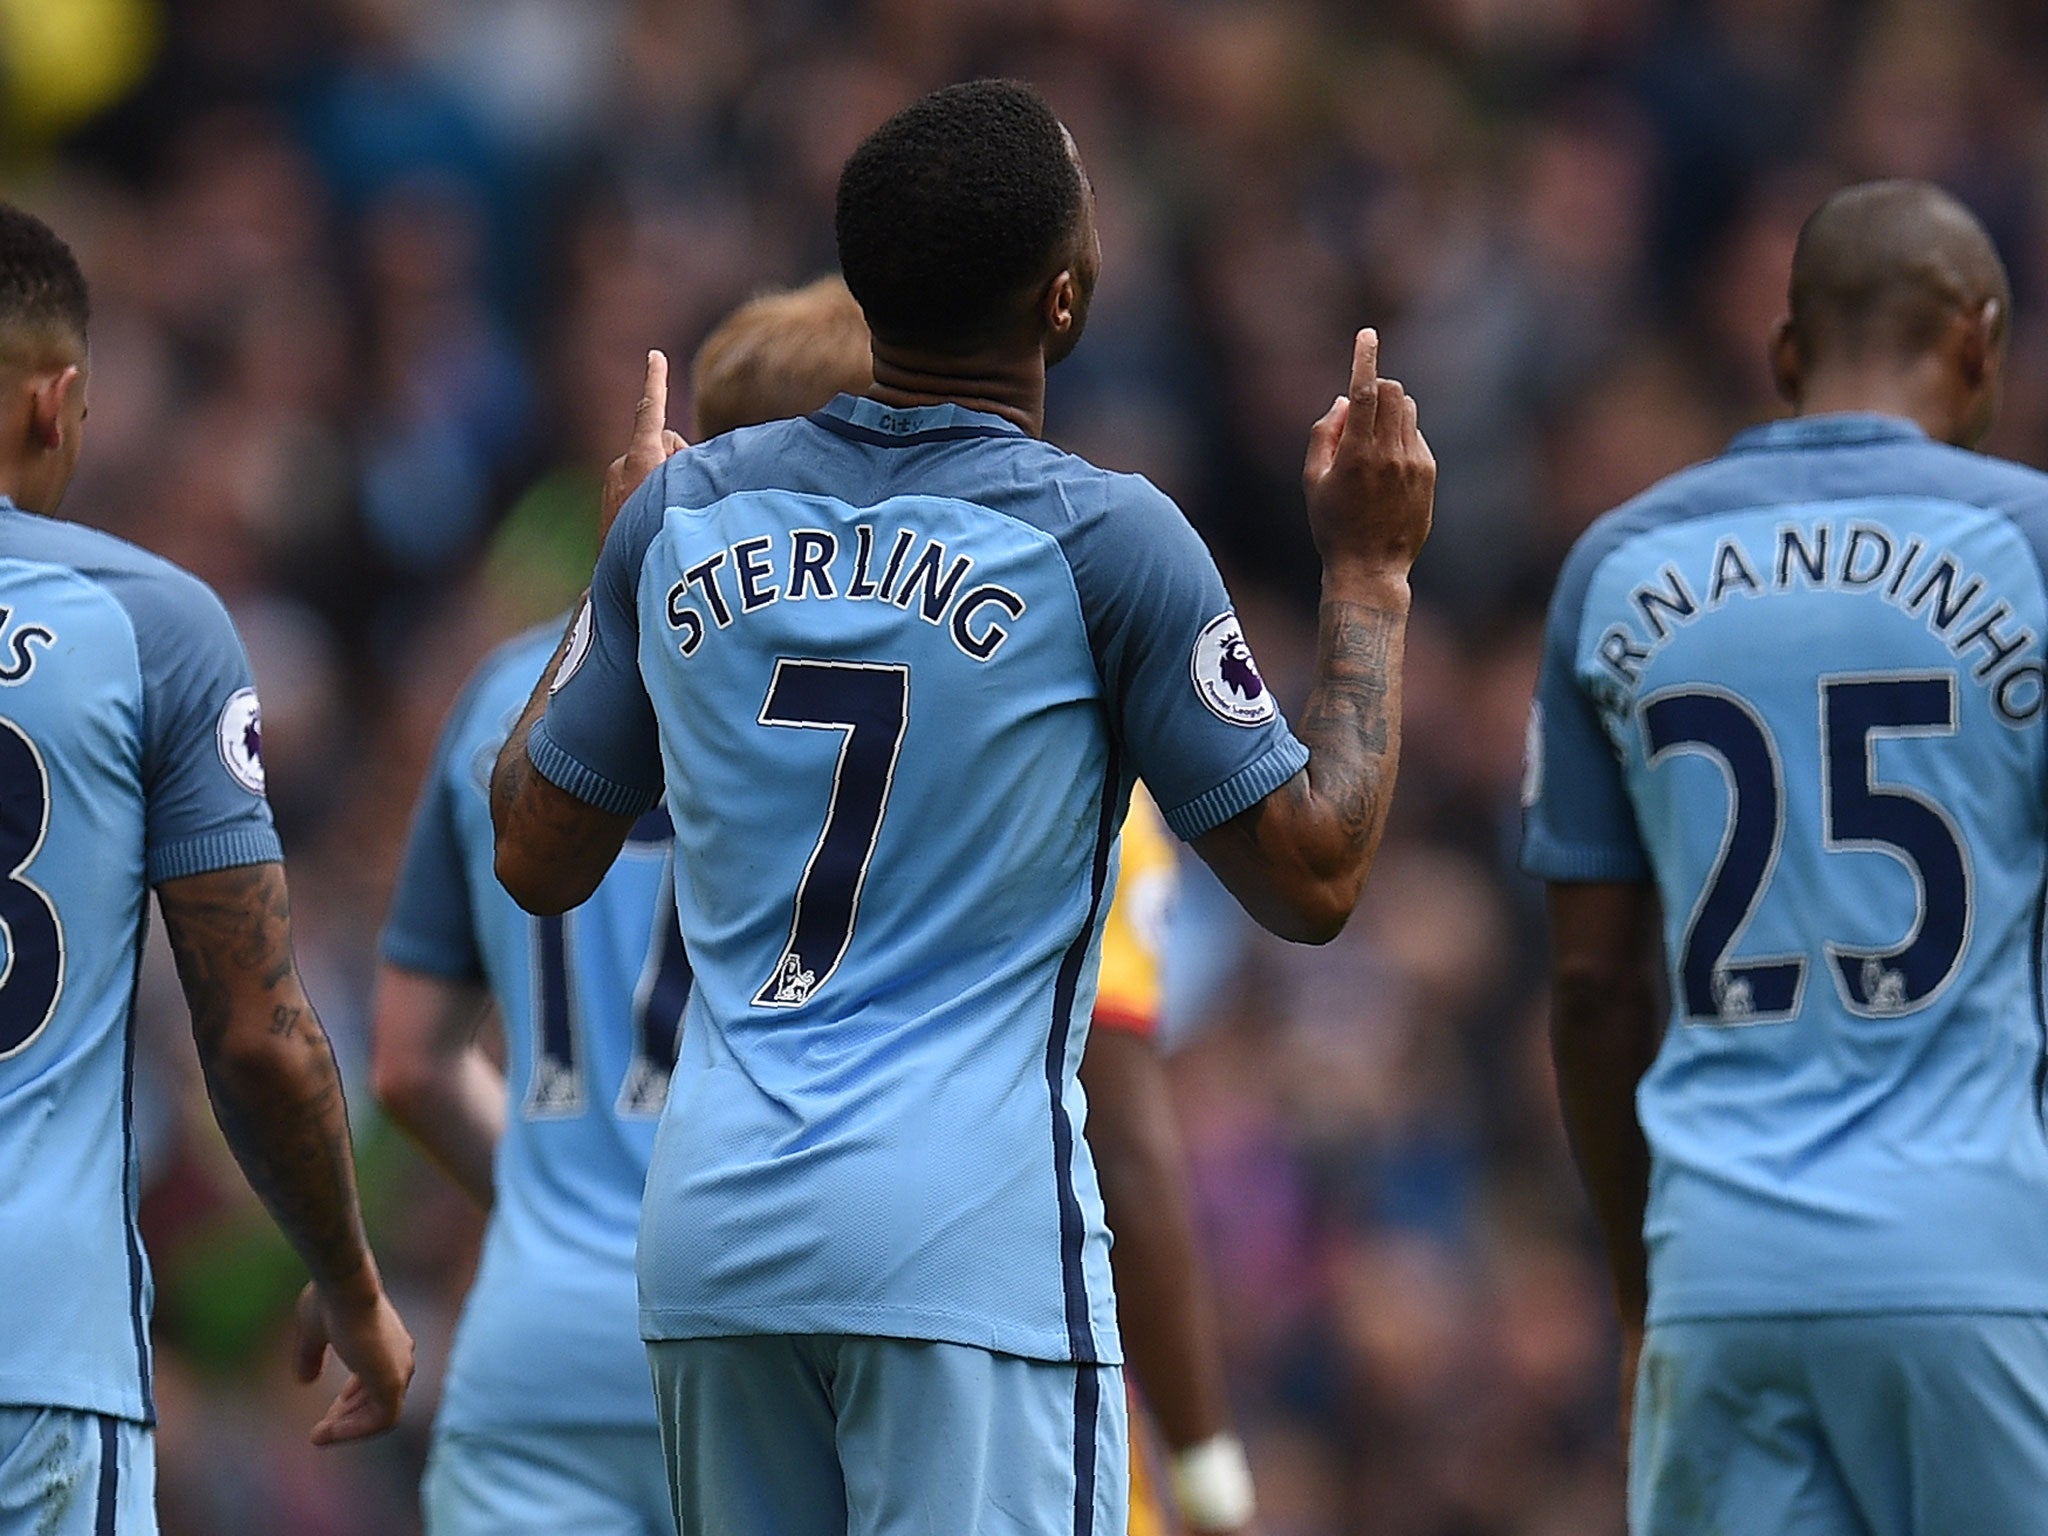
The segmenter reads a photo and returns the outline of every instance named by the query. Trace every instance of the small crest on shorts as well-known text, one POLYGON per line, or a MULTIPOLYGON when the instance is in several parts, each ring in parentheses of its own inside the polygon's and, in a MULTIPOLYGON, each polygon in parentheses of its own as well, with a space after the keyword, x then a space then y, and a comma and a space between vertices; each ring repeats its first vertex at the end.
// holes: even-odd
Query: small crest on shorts
POLYGON ((260 708, 254 688, 243 688, 232 694, 224 705, 217 723, 217 743, 222 762, 236 782, 253 794, 264 794, 266 781, 262 753, 260 708))
POLYGON ((1227 722, 1248 727, 1266 723, 1277 714, 1276 705, 1257 668, 1234 612, 1226 612, 1209 622, 1196 638, 1191 658, 1191 675, 1196 691, 1210 711, 1227 722))

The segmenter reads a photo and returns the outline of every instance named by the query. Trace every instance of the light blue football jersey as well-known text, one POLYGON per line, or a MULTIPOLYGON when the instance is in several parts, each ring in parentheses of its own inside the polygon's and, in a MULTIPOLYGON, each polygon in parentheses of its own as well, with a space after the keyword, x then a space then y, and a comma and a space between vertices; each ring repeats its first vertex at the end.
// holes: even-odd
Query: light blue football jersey
POLYGON ((640 1240, 642 1331, 652 1339, 779 1333, 862 1334, 950 1341, 1052 1362, 1119 1360, 1103 1223, 1077 1083, 1120 824, 1133 775, 1141 773, 1178 834, 1193 838, 1258 801, 1306 764, 1251 661, 1208 552, 1171 502, 1139 478, 1106 474, 992 416, 949 405, 901 410, 843 396, 815 416, 732 433, 669 460, 629 503, 606 544, 587 611, 529 752, 542 774, 590 803, 629 813, 665 794, 676 830, 677 902, 696 975, 674 1087, 658 1134, 640 1240))
POLYGON ((171 564, 94 530, 25 513, 0 501, 0 965, 0 1193, 0 1403, 75 1409, 152 1423, 148 1331, 152 1281, 136 1227, 138 1173, 132 1123, 133 1003, 151 884, 281 857, 262 785, 259 715, 247 661, 227 614, 207 586, 171 564))
POLYGON ((1653 1322, 1750 1314, 1917 1310, 2048 1310, 2048 1121, 2044 1121, 2043 901, 2048 862, 2048 779, 2043 736, 2048 476, 1931 441, 1904 421, 1851 414, 1784 421, 1742 434, 1722 457, 1674 476, 1593 526, 1566 563, 1552 611, 1533 730, 1524 863, 1549 881, 1655 880, 1664 914, 1672 1020, 1637 1101, 1654 1160, 1648 1219, 1653 1322))
POLYGON ((636 826, 619 859, 588 903, 561 917, 535 918, 518 908, 496 881, 487 783, 499 749, 562 635, 559 623, 524 635, 486 658, 450 717, 418 808, 381 952, 390 964, 453 981, 483 980, 499 1005, 506 1040, 507 1126, 494 1161, 494 1201, 477 1275, 464 1307, 443 1391, 439 1425, 444 1432, 545 1425, 653 1425, 655 1406, 637 1324, 634 1253, 641 1197, 690 979, 669 893, 672 837, 658 809, 636 826))

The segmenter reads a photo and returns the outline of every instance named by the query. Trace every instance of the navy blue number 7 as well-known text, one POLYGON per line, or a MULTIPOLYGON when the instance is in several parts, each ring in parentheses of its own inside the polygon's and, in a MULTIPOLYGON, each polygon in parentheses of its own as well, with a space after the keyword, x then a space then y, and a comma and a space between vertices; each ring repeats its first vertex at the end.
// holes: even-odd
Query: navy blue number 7
POLYGON ((837 969, 850 942, 866 875, 880 832, 907 723, 909 670, 906 665, 780 659, 758 719, 765 726, 838 731, 841 738, 824 824, 795 893, 789 938, 771 973, 752 1000, 756 1007, 795 1008, 806 1003, 837 969))
MULTIPOLYGON (((1845 1004, 1859 1014, 1891 1017, 1931 1002, 1958 969, 1968 942, 1971 883, 1967 854, 1955 825, 1933 801, 1905 787, 1878 785, 1874 741, 1881 736, 1953 734, 1957 726, 1956 678, 1947 674, 1825 678, 1821 683, 1822 825, 1827 851, 1876 850, 1900 860, 1914 874, 1920 905, 1912 929, 1899 945, 1879 950, 1824 944, 1845 1004)), ((1764 723, 1746 703, 1720 690, 1696 689, 1662 693, 1645 702, 1643 714, 1653 767, 1669 753, 1698 750, 1716 760, 1730 783, 1730 814, 1722 849, 1688 924, 1679 964, 1683 1012, 1693 1019, 1741 1022, 1796 1013, 1807 962, 1799 956, 1737 962, 1728 956, 1763 898, 1785 829, 1784 792, 1776 745, 1764 723)))

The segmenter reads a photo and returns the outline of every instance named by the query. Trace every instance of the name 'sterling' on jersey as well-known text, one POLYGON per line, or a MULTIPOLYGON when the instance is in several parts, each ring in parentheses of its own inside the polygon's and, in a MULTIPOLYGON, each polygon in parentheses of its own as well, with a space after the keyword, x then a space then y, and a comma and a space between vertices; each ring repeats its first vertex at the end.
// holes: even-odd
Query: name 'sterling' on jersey
POLYGON ((1689 574, 1673 562, 1629 593, 1630 621, 1608 626, 1597 645, 1597 657, 1631 702, 1645 667, 1678 630, 1738 599, 1760 599, 1797 590, 1828 590, 1864 594, 1918 617, 1985 689, 1999 718, 2016 727, 2039 717, 2048 699, 2048 682, 2033 633, 2014 621, 2014 608, 1989 588, 1984 574, 1966 569, 1954 554, 1869 521, 1778 523, 1766 552, 1731 534, 1717 541, 1709 570, 1689 574))
POLYGON ((859 524, 849 549, 836 532, 804 528, 789 530, 785 542, 767 534, 739 540, 687 568, 667 594, 666 611, 682 656, 693 656, 707 635, 707 620, 722 631, 736 620, 782 601, 833 599, 890 603, 948 631, 957 648, 975 661, 990 661, 1009 636, 1003 617, 1014 623, 1028 608, 1022 596, 997 583, 967 584, 974 560, 966 554, 951 555, 944 544, 907 527, 896 530, 878 562, 881 544, 873 525, 859 524))

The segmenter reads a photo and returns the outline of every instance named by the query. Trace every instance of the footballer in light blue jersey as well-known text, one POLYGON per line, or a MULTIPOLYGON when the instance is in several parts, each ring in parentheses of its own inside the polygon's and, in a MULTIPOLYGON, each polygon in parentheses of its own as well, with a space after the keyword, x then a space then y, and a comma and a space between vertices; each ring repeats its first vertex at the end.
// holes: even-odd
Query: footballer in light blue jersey
MULTIPOLYGON (((612 1486, 614 1521, 638 1507, 639 1521, 619 1528, 658 1531, 670 1523, 646 1360, 638 1336, 633 1260, 641 1194, 690 980, 670 898, 670 831, 662 811, 649 813, 592 899, 568 914, 534 918, 515 906, 493 877, 487 781, 499 747, 560 635, 559 623, 509 643, 482 664, 449 720, 419 806, 382 948, 386 964, 459 987, 481 984, 499 1006, 505 1041, 506 1125, 495 1146, 490 1222, 476 1279, 467 1299, 445 1380, 426 1492, 428 1523, 435 1532, 483 1530, 476 1502, 457 1487, 471 1471, 447 1442, 555 1441, 554 1460, 584 1442, 609 1444, 605 1473, 589 1481, 612 1486)), ((541 1521, 599 1528, 552 1497, 491 1516, 490 1529, 506 1530, 541 1521)))
MULTIPOLYGON (((1625 1321, 1637 1321, 1645 1248, 1649 1339, 1639 1393, 1632 1506, 1638 1531, 2036 1530, 2048 1453, 2048 1119, 2041 955, 2048 870, 2048 689, 2048 476, 1930 439, 1925 419, 1959 442, 1973 435, 1929 407, 1915 419, 1891 412, 1821 411, 1747 431, 1718 458, 1669 479, 1594 525, 1567 561, 1552 608, 1533 731, 1524 862, 1557 892, 1559 1065, 1572 1128, 1615 1247, 1625 1321), (1652 954, 1627 940, 1632 913, 1661 912, 1670 1019, 1657 1047, 1636 963, 1652 954), (2025 1318, 2022 1346, 1969 1325, 1945 1341, 1865 1324, 1915 1314, 2025 1318), (1730 1319, 1857 1318, 1820 1353, 1730 1319), (1649 1175, 1626 1173, 1627 1080, 1648 1061, 1635 1095, 1649 1175), (1946 1349, 1962 1387, 1929 1362, 1946 1349)), ((1969 407, 1997 352, 1981 304, 2003 302, 2003 282, 1973 220, 1930 189, 1887 185, 1844 194, 1810 221, 1794 276, 1793 400, 1835 402, 1825 369, 1872 291, 1907 312, 1929 307, 1969 407)), ((1921 355, 1886 335, 1870 347, 1888 368, 1921 355)))
POLYGON ((1099 1201, 1082 1141, 1075 1069, 1083 1046, 1114 849, 1134 773, 1142 771, 1178 833, 1205 833, 1296 773, 1305 759, 1249 665, 1235 687, 1223 672, 1244 650, 1214 565, 1171 503, 1139 479, 1102 473, 994 417, 949 406, 897 411, 844 395, 814 417, 739 431, 668 462, 629 503, 608 543, 566 675, 529 747, 538 769, 593 802, 634 811, 666 795, 676 830, 677 897, 697 974, 675 1086, 657 1145, 642 1233, 642 1326, 653 1339, 760 1333, 850 1333, 959 1342, 1028 1358, 1093 1363, 1119 1359, 1099 1201), (1132 711, 1134 762, 1103 730, 1104 713, 1132 711))
POLYGON ((1317 757, 1280 720, 1205 548, 1171 502, 1139 477, 1106 473, 1042 442, 1044 370, 1078 339, 1099 260, 1086 184, 1065 129, 1028 86, 984 80, 932 93, 868 137, 841 175, 838 227, 842 266, 873 333, 874 391, 663 458, 654 359, 631 449, 613 467, 611 496, 638 485, 608 537, 587 603, 500 755, 492 785, 499 877, 531 911, 564 910, 593 887, 634 816, 663 800, 675 829, 676 900, 696 979, 648 1182, 639 1253, 641 1307, 680 1528, 693 1533, 1121 1532, 1125 1519, 1122 1385, 1104 1226, 1077 1080, 1121 824, 1134 777, 1258 915, 1293 936, 1326 940, 1344 922, 1374 852, 1397 742, 1398 663, 1407 566, 1427 530, 1434 470, 1400 386, 1377 379, 1375 338, 1357 337, 1351 389, 1315 428, 1305 477, 1319 546, 1333 553, 1312 720, 1317 757))
POLYGON ((11 872, 0 893, 8 944, 0 991, 0 1164, 23 1173, 0 1184, 0 1403, 62 1406, 152 1423, 147 1326, 151 1295, 148 1267, 134 1223, 138 1192, 130 1093, 132 1011, 149 887, 164 880, 280 857, 263 786, 255 695, 243 650, 219 601, 196 579, 118 539, 0 505, 0 866, 11 872))
POLYGON ((0 1169, 0 1511, 0 1536, 154 1536, 149 1266, 137 1230, 139 1167, 132 1126, 133 1014, 150 889, 156 890, 192 1014, 198 1055, 218 1121, 247 1175, 314 1274, 301 1308, 300 1370, 316 1375, 328 1339, 357 1372, 312 1435, 317 1444, 378 1432, 395 1422, 411 1367, 411 1342, 388 1303, 362 1235, 338 1071, 291 958, 288 896, 263 782, 259 712, 246 656, 219 599, 195 577, 120 540, 52 517, 77 463, 85 415, 87 287, 70 250, 38 219, 4 203, 0 210, 0 562, 0 1169))

